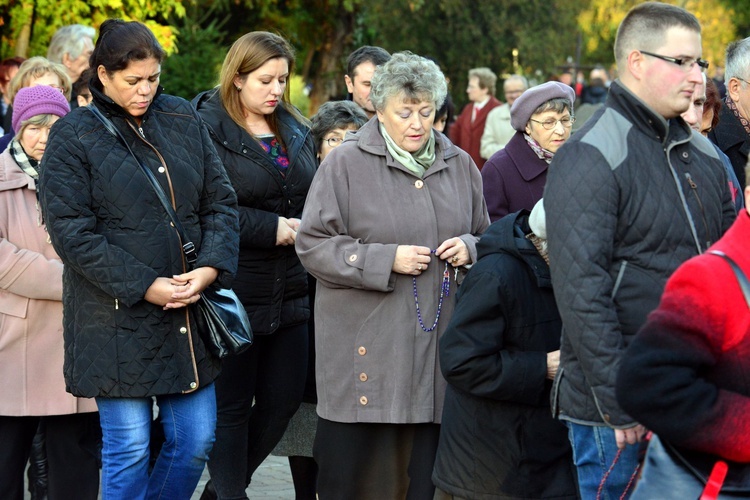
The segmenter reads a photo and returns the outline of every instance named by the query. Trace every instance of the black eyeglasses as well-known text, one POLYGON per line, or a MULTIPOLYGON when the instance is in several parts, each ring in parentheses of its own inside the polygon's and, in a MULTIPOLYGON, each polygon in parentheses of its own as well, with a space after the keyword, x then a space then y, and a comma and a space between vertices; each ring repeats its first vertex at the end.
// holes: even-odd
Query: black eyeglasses
POLYGON ((657 54, 641 50, 639 51, 642 53, 677 65, 686 73, 691 71, 696 64, 700 67, 701 72, 705 72, 709 66, 709 62, 700 58, 676 58, 657 54))
POLYGON ((342 143, 344 139, 339 137, 332 137, 323 140, 328 144, 329 147, 334 148, 338 146, 342 143))

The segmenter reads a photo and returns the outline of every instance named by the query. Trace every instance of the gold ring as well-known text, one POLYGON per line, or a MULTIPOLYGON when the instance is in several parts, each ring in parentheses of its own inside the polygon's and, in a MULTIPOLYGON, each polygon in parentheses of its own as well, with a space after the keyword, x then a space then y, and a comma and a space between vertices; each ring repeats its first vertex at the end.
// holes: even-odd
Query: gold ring
POLYGON ((422 270, 422 265, 423 264, 419 263, 418 264, 417 270, 420 271, 422 270))
POLYGON ((452 262, 455 263, 459 260, 458 259, 457 255, 454 255, 452 258, 452 262))

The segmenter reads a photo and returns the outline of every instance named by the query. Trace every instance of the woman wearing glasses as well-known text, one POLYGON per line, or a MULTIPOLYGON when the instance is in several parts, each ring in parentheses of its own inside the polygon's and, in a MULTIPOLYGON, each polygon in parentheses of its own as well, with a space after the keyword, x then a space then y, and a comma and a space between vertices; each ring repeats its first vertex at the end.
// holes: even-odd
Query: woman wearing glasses
POLYGON ((307 274, 296 254, 294 246, 307 193, 317 166, 314 142, 308 122, 290 102, 288 82, 296 59, 287 41, 275 34, 259 31, 245 34, 234 43, 225 58, 217 87, 198 96, 193 102, 205 122, 237 195, 240 215, 240 243, 239 266, 233 287, 249 314, 255 337, 254 347, 242 354, 226 359, 216 383, 218 414, 216 440, 208 465, 211 477, 203 498, 211 498, 215 492, 219 498, 242 498, 255 470, 275 447, 302 400, 307 371, 309 302, 307 274))
POLYGON ((531 210, 542 196, 549 164, 557 151, 569 138, 574 121, 573 110, 575 95, 571 87, 562 83, 553 81, 529 89, 516 99, 511 108, 511 125, 517 131, 505 147, 493 155, 486 163, 482 171, 484 197, 486 201, 490 217, 493 222, 508 214, 524 209, 531 210))

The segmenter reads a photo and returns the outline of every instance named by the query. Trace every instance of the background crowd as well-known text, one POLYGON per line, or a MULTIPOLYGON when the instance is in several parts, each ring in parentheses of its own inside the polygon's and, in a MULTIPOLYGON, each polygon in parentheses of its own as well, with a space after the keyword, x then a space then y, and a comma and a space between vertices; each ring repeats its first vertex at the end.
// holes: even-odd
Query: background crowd
POLYGON ((648 1, 632 8, 619 25, 614 46, 616 68, 593 67, 587 80, 574 66, 543 83, 518 74, 505 77, 499 95, 497 74, 485 66, 469 69, 465 107, 455 110, 444 72, 432 58, 365 45, 349 54, 343 80, 349 98, 324 103, 309 120, 291 102, 290 85, 297 59, 288 39, 266 31, 247 32, 232 44, 216 77, 217 85, 187 100, 167 94, 160 85, 166 52, 146 24, 110 19, 97 28, 69 25, 55 32, 46 57, 10 58, 0 64, 3 140, 0 167, 0 367, 9 385, 0 400, 0 498, 23 499, 25 470, 32 498, 178 498, 191 497, 206 466, 211 478, 200 498, 243 499, 257 467, 272 453, 288 457, 297 498, 670 498, 697 497, 704 486, 675 464, 675 455, 710 475, 717 462, 728 462, 733 493, 750 494, 743 480, 750 456, 744 413, 750 401, 746 377, 750 300, 740 284, 750 264, 742 251, 750 236, 745 169, 750 149, 750 37, 727 46, 723 81, 707 78, 699 19, 683 8, 648 1), (250 317, 256 343, 245 353, 220 360, 208 350, 192 316, 192 306, 208 286, 233 287, 250 317), (158 200, 162 189, 186 229, 184 242, 158 200), (197 262, 186 260, 185 243, 194 244, 197 262))

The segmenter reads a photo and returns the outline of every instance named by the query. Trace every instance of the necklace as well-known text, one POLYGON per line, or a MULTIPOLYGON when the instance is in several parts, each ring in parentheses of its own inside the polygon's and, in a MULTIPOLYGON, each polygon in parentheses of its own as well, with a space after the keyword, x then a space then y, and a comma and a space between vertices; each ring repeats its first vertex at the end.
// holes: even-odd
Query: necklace
MULTIPOLYGON (((416 276, 413 277, 413 290, 417 316, 420 325, 423 331, 428 332, 434 331, 437 326, 442 309, 443 299, 449 296, 450 290, 450 275, 448 269, 448 262, 446 261, 440 288, 440 292, 436 315, 435 319, 431 327, 426 327, 423 321, 419 304, 417 287, 416 276)), ((436 250, 431 250, 431 254, 435 254, 436 250)))

